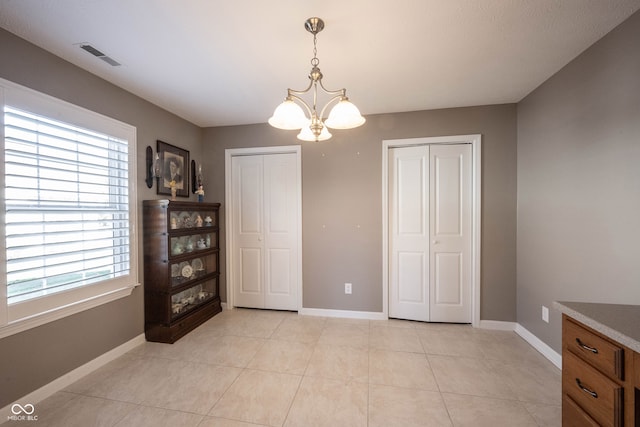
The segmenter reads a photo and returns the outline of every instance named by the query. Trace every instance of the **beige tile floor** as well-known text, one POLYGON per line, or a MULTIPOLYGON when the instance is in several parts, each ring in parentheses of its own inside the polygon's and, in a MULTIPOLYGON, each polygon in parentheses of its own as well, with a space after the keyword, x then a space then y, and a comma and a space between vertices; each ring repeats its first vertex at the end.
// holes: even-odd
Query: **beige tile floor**
POLYGON ((145 343, 38 404, 38 426, 136 426, 206 427, 275 426, 389 427, 394 426, 561 426, 561 372, 513 332, 474 329, 468 325, 433 324, 395 320, 373 321, 299 316, 295 313, 237 309, 221 313, 173 345, 145 343))

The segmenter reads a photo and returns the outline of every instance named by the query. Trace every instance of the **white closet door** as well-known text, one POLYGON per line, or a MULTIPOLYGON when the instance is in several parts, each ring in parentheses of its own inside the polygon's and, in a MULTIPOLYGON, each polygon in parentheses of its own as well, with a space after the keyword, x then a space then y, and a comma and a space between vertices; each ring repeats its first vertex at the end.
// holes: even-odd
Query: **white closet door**
POLYGON ((233 254, 234 300, 236 305, 243 307, 264 308, 264 278, 263 269, 264 248, 263 215, 263 156, 237 156, 232 158, 232 180, 233 202, 230 213, 234 216, 233 227, 233 254))
POLYGON ((233 201, 230 214, 233 215, 233 230, 232 259, 234 299, 236 306, 245 307, 290 310, 297 310, 298 268, 298 187, 297 157, 295 153, 237 156, 232 157, 232 181, 233 201))
POLYGON ((471 323, 471 144, 445 145, 434 144, 390 149, 388 170, 389 188, 389 317, 425 321, 471 323))
POLYGON ((298 275, 297 252, 297 169, 295 153, 280 154, 264 156, 264 204, 265 268, 265 308, 287 310, 297 310, 297 279, 298 275))
POLYGON ((390 274, 389 317, 427 321, 429 317, 429 177, 429 146, 417 146, 402 148, 391 148, 389 154, 389 179, 390 263, 389 270, 390 274))
POLYGON ((470 323, 472 310, 471 297, 471 221, 471 144, 457 144, 455 145, 430 145, 430 266, 430 320, 436 322, 449 322, 470 323))

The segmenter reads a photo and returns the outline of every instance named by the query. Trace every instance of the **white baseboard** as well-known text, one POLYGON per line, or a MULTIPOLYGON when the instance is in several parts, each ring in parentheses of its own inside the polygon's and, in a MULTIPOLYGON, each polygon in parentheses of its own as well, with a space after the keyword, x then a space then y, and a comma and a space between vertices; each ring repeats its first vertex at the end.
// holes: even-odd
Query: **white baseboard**
POLYGON ((525 328, 515 322, 507 322, 487 320, 481 320, 479 328, 498 330, 513 331, 526 341, 530 345, 539 352, 560 369, 562 369, 562 357, 549 346, 525 328))
POLYGON ((34 415, 37 415, 37 408, 36 404, 65 388, 81 378, 112 361, 145 342, 145 334, 140 334, 127 342, 105 353, 60 377, 8 405, 0 410, 0 423, 7 420, 12 415, 11 408, 13 404, 17 403, 23 406, 30 404, 36 406, 34 415))
POLYGON ((519 324, 516 324, 515 332, 532 346, 555 365, 557 368, 562 369, 562 356, 545 343, 532 333, 525 328, 519 324))
POLYGON ((489 320, 480 320, 479 328, 485 329, 496 330, 511 331, 515 331, 517 323, 513 322, 499 321, 489 320))
POLYGON ((302 308, 298 310, 298 314, 301 315, 342 318, 374 320, 386 320, 387 316, 381 312, 369 312, 345 310, 322 309, 312 308, 302 308))

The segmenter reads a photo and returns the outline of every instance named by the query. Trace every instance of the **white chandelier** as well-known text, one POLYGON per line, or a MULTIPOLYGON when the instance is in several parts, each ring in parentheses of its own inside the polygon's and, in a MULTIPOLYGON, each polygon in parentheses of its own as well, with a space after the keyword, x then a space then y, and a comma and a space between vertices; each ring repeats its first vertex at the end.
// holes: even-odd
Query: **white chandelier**
POLYGON ((271 126, 286 130, 300 130, 297 138, 304 141, 323 141, 332 137, 327 128, 338 129, 350 129, 360 126, 366 122, 355 105, 351 103, 346 95, 346 89, 334 90, 327 90, 322 83, 323 75, 318 67, 319 61, 317 57, 316 36, 324 27, 324 21, 316 16, 305 20, 305 27, 307 31, 313 34, 314 40, 313 58, 311 60, 312 69, 309 75, 310 82, 308 87, 302 91, 287 89, 286 100, 276 108, 273 115, 268 121, 271 126), (331 97, 324 106, 318 115, 317 111, 318 91, 318 86, 331 97), (313 102, 311 106, 300 97, 309 91, 313 88, 313 102), (323 119, 326 108, 335 101, 339 101, 331 109, 327 118, 323 119), (304 106, 309 116, 307 116, 298 103, 304 106))

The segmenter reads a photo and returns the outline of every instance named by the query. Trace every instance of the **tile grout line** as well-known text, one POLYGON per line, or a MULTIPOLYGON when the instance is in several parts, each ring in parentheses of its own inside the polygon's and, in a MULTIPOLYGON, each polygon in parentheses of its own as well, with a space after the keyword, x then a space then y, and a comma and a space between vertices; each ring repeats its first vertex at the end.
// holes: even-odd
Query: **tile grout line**
MULTIPOLYGON (((284 426, 289 418, 291 411, 302 386, 302 384, 306 377, 306 373, 312 358, 316 350, 319 338, 313 342, 313 348, 311 354, 306 362, 306 364, 295 392, 293 398, 292 398, 283 421, 282 426, 284 426)), ((319 336, 321 335, 324 330, 326 323, 326 319, 324 319, 322 326, 322 330, 319 336)))

